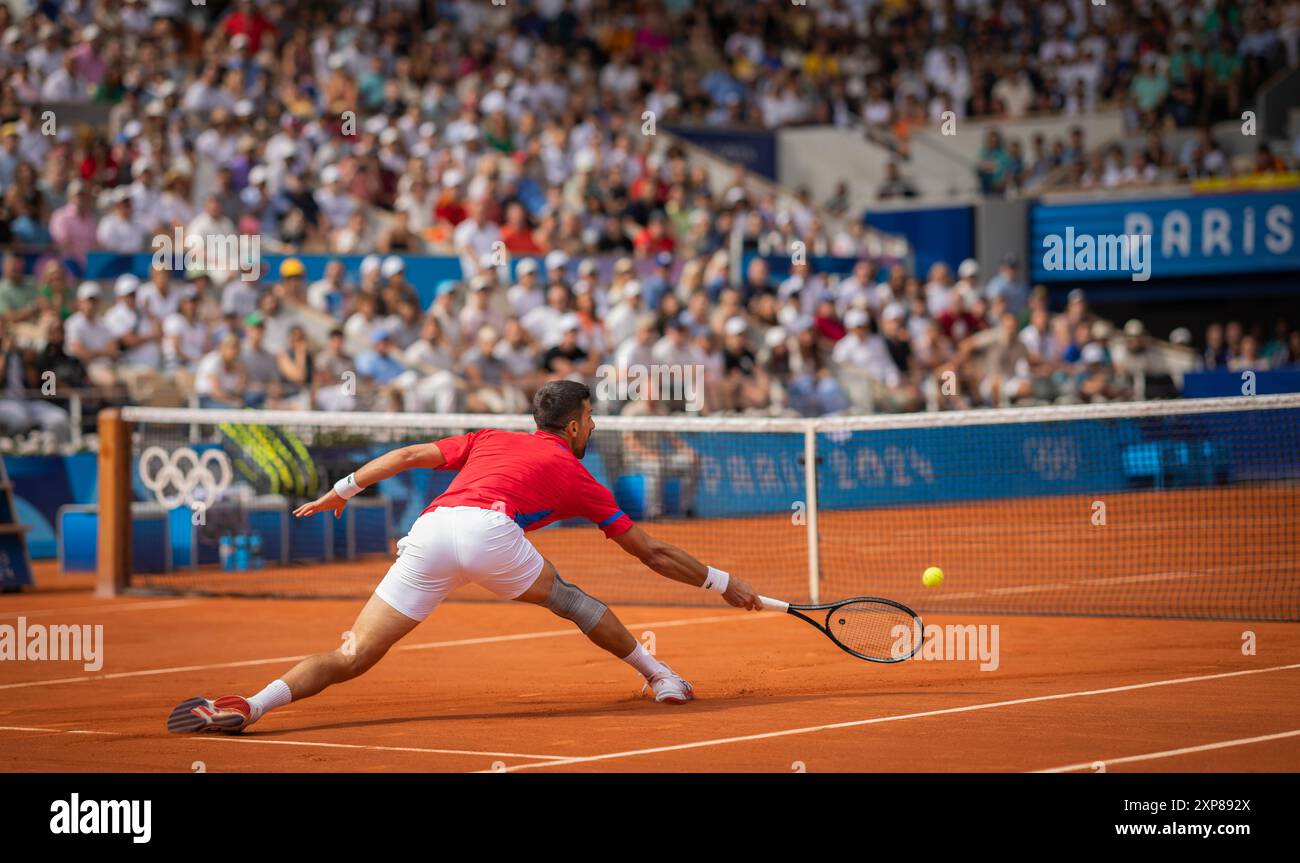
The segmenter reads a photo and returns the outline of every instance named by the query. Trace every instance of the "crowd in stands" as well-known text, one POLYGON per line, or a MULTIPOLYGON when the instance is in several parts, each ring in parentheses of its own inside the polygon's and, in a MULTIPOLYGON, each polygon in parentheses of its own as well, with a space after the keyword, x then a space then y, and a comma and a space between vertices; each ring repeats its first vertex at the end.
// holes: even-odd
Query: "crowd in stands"
MULTIPOLYGON (((952 81, 968 78, 968 115, 1018 107, 1008 76, 1033 88, 1025 109, 1054 109, 1055 67, 1081 62, 1075 48, 1102 41, 1121 69, 1165 48, 1177 30, 1242 41, 1266 22, 1223 0, 1190 17, 1158 1, 1134 29, 1131 4, 1005 2, 828 0, 807 4, 672 0, 548 0, 499 6, 477 0, 279 0, 194 4, 177 0, 46 0, 25 14, 0 1, 0 246, 9 248, 0 277, 5 389, 0 412, 6 430, 66 428, 61 395, 30 396, 50 384, 136 402, 296 408, 519 411, 545 379, 596 376, 601 365, 680 364, 706 368, 705 411, 803 415, 1132 397, 1142 331, 1112 336, 1079 297, 1053 315, 1041 290, 1030 291, 1015 260, 983 278, 973 260, 921 274, 867 260, 867 230, 834 203, 819 209, 805 191, 783 202, 736 179, 720 188, 680 150, 658 151, 642 129, 647 109, 662 123, 778 125, 901 120, 953 101, 952 81), (156 236, 259 237, 262 252, 290 255, 277 269, 244 275, 206 260, 98 281, 83 278, 90 252, 148 252, 156 236), (742 271, 734 252, 788 256, 798 239, 807 253, 863 259, 843 280, 802 265, 778 278, 757 258, 742 271), (429 305, 406 278, 403 254, 455 253, 464 278, 439 284, 429 305), (368 255, 357 273, 335 260, 318 280, 293 255, 368 255), (73 123, 48 105, 103 111, 103 123, 73 123)), ((1270 7, 1266 63, 1242 65, 1242 82, 1294 51, 1293 3, 1270 7)), ((1242 362, 1249 333, 1232 342, 1224 329, 1224 363, 1242 362)), ((1300 358, 1292 335, 1272 362, 1300 358)))
MULTIPOLYGON (((294 257, 258 281, 199 271, 182 278, 161 267, 143 281, 132 275, 74 284, 61 264, 50 261, 37 279, 24 276, 19 256, 7 253, 0 271, 0 308, 5 334, 0 424, 8 434, 37 429, 67 433, 66 393, 74 389, 137 403, 294 409, 525 412, 537 387, 559 377, 595 383, 642 368, 702 369, 704 389, 693 406, 708 414, 811 416, 872 411, 938 410, 1174 396, 1181 372, 1195 368, 1240 371, 1300 366, 1300 333, 1281 320, 1272 334, 1234 322, 1207 328, 1200 357, 1184 327, 1156 341, 1136 319, 1117 329, 1093 313, 1082 290, 1071 292, 1065 310, 1053 312, 1044 287, 1027 288, 1014 257, 1004 259, 995 274, 981 274, 975 260, 963 261, 956 273, 936 262, 923 277, 862 259, 846 277, 830 277, 798 262, 785 277, 773 277, 764 258, 753 258, 739 287, 706 273, 697 259, 678 265, 664 252, 644 279, 631 258, 620 258, 605 279, 594 262, 553 251, 544 257, 518 260, 513 280, 488 263, 466 283, 443 281, 430 308, 421 308, 400 256, 367 256, 355 283, 338 260, 311 282, 294 257)), ((602 413, 619 412, 628 406, 616 396, 597 403, 602 413)))

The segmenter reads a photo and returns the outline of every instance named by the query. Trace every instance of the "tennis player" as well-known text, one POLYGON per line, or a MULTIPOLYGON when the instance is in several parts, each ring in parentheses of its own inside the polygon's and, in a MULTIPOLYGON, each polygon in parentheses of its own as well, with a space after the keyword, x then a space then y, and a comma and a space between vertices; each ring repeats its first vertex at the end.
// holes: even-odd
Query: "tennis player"
POLYGON ((718 593, 732 606, 760 610, 759 597, 744 580, 703 564, 680 548, 648 536, 621 511, 610 493, 580 463, 594 429, 589 387, 572 381, 556 381, 543 386, 534 399, 533 414, 538 430, 533 434, 486 429, 429 443, 400 448, 373 459, 321 497, 294 510, 298 518, 328 511, 340 516, 349 499, 367 487, 411 468, 459 470, 451 485, 419 517, 397 547, 397 558, 351 627, 352 637, 337 650, 308 657, 252 697, 190 698, 172 710, 167 727, 173 732, 241 731, 277 707, 315 695, 327 687, 359 676, 378 662, 390 648, 426 618, 453 589, 475 581, 500 597, 536 604, 574 623, 593 643, 629 664, 644 677, 657 702, 682 703, 693 699, 693 687, 639 643, 606 605, 563 578, 524 535, 559 519, 579 516, 593 521, 611 539, 652 570, 668 578, 718 593))

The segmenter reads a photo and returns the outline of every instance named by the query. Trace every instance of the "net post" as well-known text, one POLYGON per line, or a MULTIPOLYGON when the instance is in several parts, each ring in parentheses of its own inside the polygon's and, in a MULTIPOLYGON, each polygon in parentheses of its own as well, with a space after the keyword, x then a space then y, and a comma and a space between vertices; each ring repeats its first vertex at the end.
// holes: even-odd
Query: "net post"
POLYGON ((99 437, 98 454, 98 474, 99 498, 97 561, 95 594, 99 597, 113 597, 123 592, 126 587, 131 563, 131 541, 130 424, 123 419, 119 409, 108 408, 98 412, 97 423, 99 437))
POLYGON ((820 574, 817 491, 817 450, 816 443, 817 427, 815 421, 808 421, 805 426, 804 445, 804 472, 806 501, 808 566, 808 584, 810 603, 815 604, 820 602, 819 572, 820 574))

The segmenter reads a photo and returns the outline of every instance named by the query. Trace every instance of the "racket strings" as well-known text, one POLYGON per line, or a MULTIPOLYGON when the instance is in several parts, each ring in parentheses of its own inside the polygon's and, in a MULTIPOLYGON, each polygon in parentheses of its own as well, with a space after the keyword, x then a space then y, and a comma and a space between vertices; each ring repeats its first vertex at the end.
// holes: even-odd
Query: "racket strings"
POLYGON ((827 621, 828 631, 835 640, 853 652, 876 659, 897 660, 908 658, 919 648, 922 635, 919 621, 909 613, 886 603, 865 601, 847 603, 832 610, 827 621))

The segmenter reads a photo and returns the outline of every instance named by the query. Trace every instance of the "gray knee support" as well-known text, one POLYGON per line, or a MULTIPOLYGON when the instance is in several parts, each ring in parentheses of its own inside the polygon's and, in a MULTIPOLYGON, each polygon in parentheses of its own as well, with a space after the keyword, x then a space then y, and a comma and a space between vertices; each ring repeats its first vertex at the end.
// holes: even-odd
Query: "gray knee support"
POLYGON ((604 603, 588 595, 581 589, 564 580, 557 572, 548 597, 541 605, 560 617, 573 621, 584 634, 588 633, 597 625, 608 609, 604 603))

